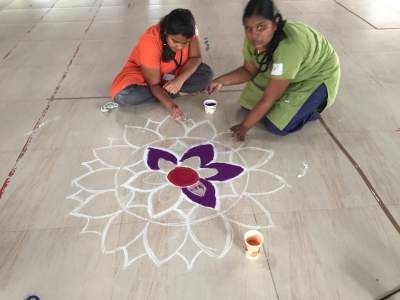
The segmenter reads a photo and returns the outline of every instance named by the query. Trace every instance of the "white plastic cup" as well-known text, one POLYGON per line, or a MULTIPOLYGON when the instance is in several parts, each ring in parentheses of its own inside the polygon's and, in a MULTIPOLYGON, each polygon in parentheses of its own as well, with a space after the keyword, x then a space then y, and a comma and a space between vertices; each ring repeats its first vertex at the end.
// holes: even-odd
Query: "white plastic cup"
POLYGON ((255 259, 259 256, 260 250, 264 242, 264 238, 262 234, 259 231, 255 230, 251 230, 246 232, 244 236, 244 240, 246 248, 246 257, 251 259, 255 259))
POLYGON ((217 105, 217 101, 213 99, 207 99, 203 102, 205 113, 208 114, 212 114, 216 111, 217 105))

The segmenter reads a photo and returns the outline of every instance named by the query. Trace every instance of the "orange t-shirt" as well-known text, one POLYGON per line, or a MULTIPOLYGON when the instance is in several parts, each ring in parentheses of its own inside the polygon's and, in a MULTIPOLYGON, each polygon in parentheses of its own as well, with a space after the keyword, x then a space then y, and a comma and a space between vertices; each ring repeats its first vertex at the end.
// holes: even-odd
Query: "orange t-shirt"
MULTIPOLYGON (((170 73, 175 74, 176 72, 177 66, 174 60, 167 62, 161 61, 162 53, 162 43, 160 33, 160 25, 158 24, 150 27, 142 34, 138 42, 131 52, 128 60, 121 71, 116 77, 113 82, 110 91, 111 98, 113 98, 123 89, 130 85, 147 85, 145 80, 141 71, 141 66, 152 68, 159 68, 161 79, 164 74, 170 73)), ((176 53, 175 59, 178 63, 181 62, 181 66, 187 62, 189 54, 189 47, 184 47, 183 49, 176 53)))

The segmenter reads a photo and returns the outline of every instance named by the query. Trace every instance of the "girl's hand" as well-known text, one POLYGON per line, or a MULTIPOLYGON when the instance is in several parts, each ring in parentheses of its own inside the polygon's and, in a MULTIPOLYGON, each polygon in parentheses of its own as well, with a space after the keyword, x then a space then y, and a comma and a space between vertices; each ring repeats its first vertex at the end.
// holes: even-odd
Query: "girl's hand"
POLYGON ((222 89, 223 85, 223 84, 215 80, 212 80, 207 89, 208 94, 211 95, 217 93, 222 89))
POLYGON ((173 103, 170 108, 169 110, 172 117, 176 120, 184 120, 185 118, 185 116, 183 112, 177 104, 173 103))
POLYGON ((164 89, 171 94, 175 95, 176 94, 180 91, 182 87, 184 82, 176 78, 172 80, 165 83, 163 86, 164 89))
POLYGON ((244 141, 246 133, 250 129, 245 127, 241 124, 238 124, 233 126, 229 129, 232 131, 232 136, 238 141, 244 141))

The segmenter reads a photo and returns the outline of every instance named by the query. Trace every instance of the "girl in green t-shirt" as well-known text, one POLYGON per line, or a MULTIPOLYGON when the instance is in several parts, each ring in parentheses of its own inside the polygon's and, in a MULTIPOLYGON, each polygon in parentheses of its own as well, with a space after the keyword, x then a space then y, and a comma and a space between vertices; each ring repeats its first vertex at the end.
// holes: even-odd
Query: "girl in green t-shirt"
POLYGON ((244 64, 238 68, 213 80, 208 89, 210 94, 217 92, 224 86, 247 83, 240 97, 241 106, 250 111, 241 123, 231 127, 233 134, 238 140, 243 140, 248 130, 260 121, 264 124, 269 131, 278 135, 286 135, 300 129, 309 121, 319 119, 321 111, 333 103, 337 93, 340 75, 339 59, 334 49, 324 36, 312 28, 300 22, 285 21, 271 0, 250 0, 244 10, 243 21, 246 36, 243 47, 244 64))

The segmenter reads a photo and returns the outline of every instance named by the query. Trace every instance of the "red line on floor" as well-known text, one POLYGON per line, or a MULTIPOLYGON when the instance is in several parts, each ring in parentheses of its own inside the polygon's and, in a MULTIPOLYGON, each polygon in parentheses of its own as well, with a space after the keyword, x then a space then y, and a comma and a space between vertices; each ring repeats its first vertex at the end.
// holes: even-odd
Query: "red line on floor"
MULTIPOLYGON (((24 34, 24 38, 25 37, 38 25, 51 10, 51 9, 55 7, 55 6, 58 1, 58 0, 52 5, 52 6, 48 8, 48 9, 40 18, 37 23, 33 24, 31 28, 24 34)), ((2 58, 3 60, 7 59, 8 56, 16 49, 19 44, 23 39, 21 39, 21 40, 17 42, 11 50, 2 58)), ((8 6, 12 3, 10 1, 10 4, 6 6, 8 6)))
POLYGON ((45 117, 50 107, 50 103, 51 101, 50 100, 42 112, 41 115, 35 124, 31 133, 28 138, 19 154, 13 167, 10 172, 9 172, 7 177, 3 183, 0 190, 0 199, 1 199, 11 180, 15 173, 17 169, 17 166, 19 162, 24 156, 26 153, 28 149, 28 147, 31 142, 33 138, 33 135, 35 132, 40 126, 40 125, 45 117))
MULTIPOLYGON (((9 173, 7 177, 3 183, 0 190, 0 199, 1 199, 10 183, 13 176, 15 175, 19 161, 23 158, 27 151, 28 147, 32 140, 36 130, 40 127, 40 125, 43 121, 50 107, 50 105, 54 100, 56 95, 60 88, 62 83, 66 77, 73 62, 79 52, 81 43, 79 44, 74 52, 72 57, 69 62, 65 71, 57 85, 53 93, 49 99, 47 104, 39 118, 35 124, 33 129, 15 162, 13 167, 9 173)), ((100 4, 88 27, 85 32, 86 33, 89 29, 93 22, 101 6, 100 4)), ((53 5, 53 8, 56 3, 56 1, 53 5)), ((51 10, 49 9, 46 14, 51 10)), ((45 16, 43 14, 42 18, 45 16)))

